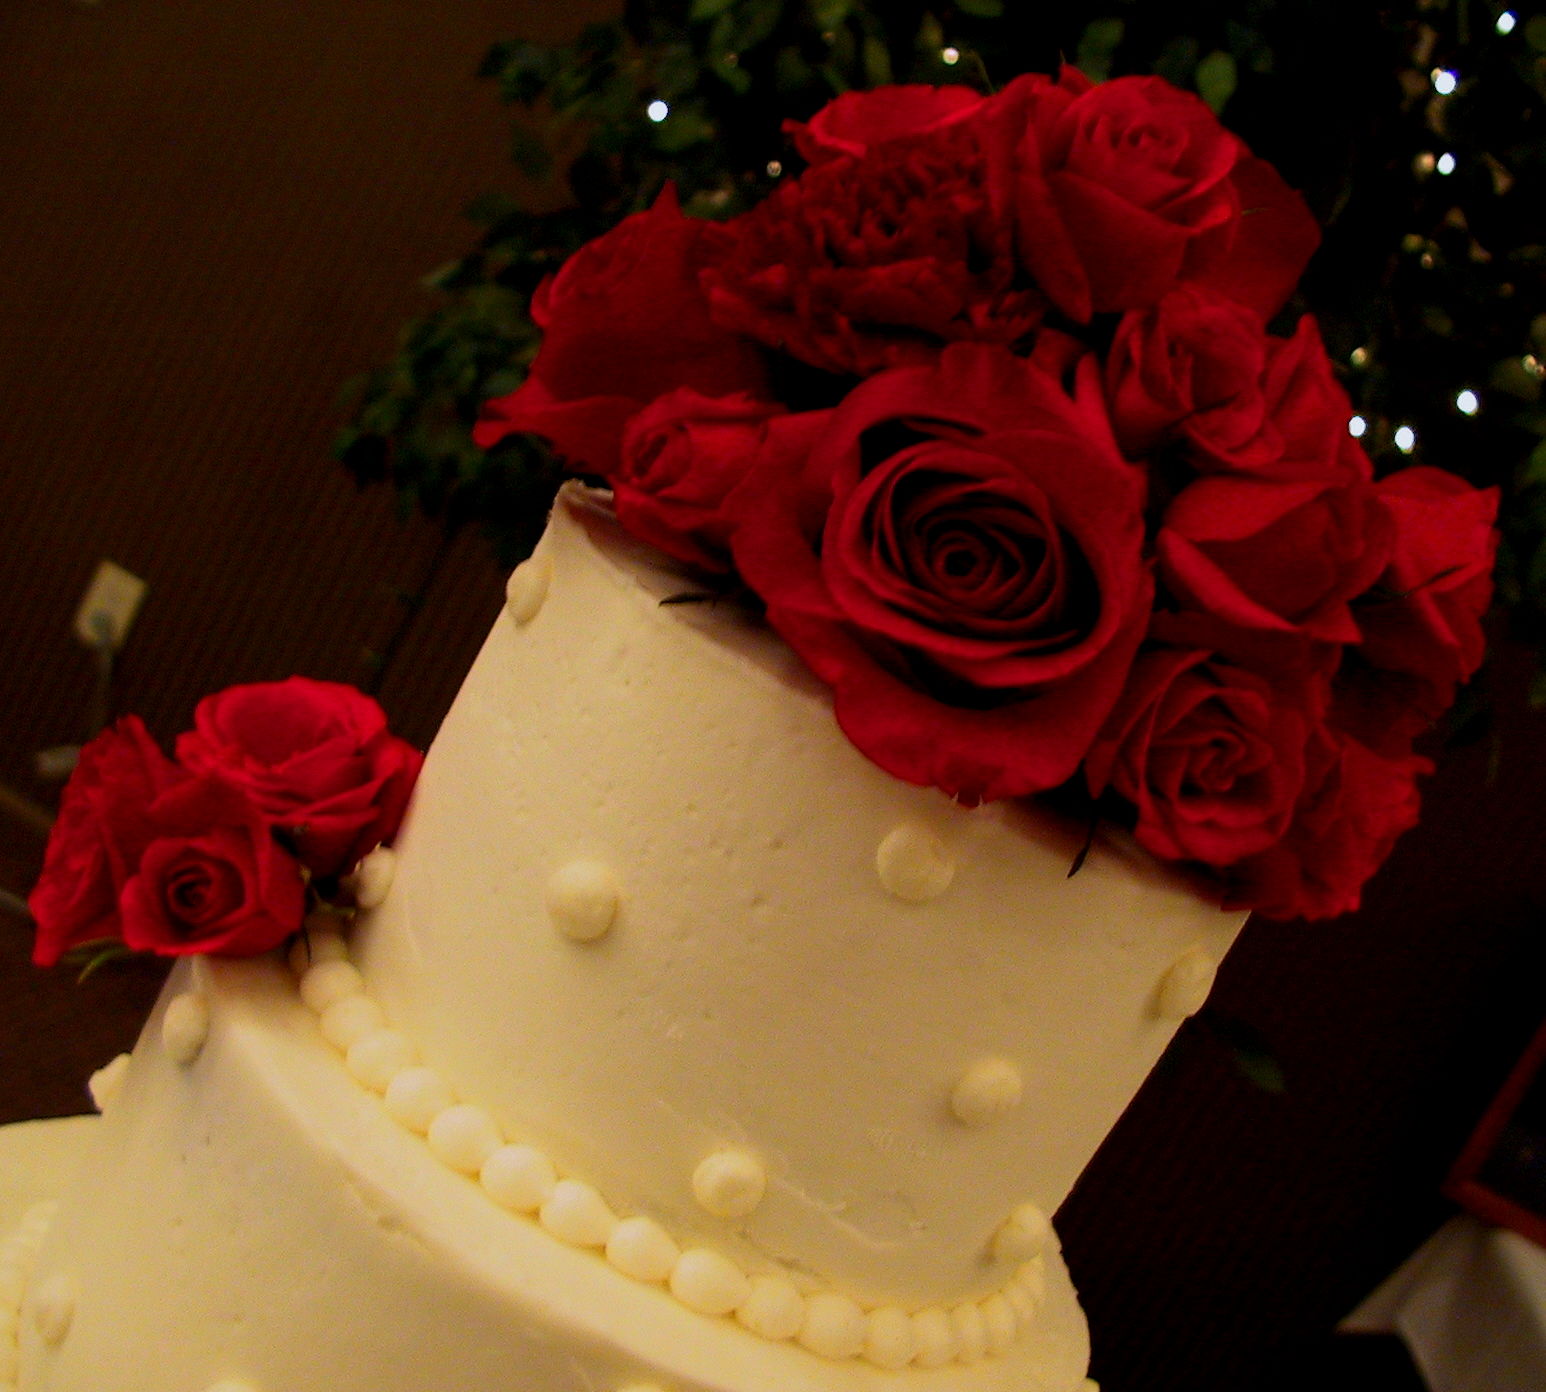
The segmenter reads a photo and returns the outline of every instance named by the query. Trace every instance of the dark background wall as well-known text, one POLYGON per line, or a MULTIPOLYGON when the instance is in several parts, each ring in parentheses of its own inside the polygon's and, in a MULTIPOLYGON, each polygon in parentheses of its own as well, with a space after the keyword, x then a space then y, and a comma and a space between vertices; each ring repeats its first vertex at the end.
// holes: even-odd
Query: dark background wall
MULTIPOLYGON (((402 733, 426 744, 499 605, 499 578, 477 535, 446 539, 424 519, 401 519, 386 492, 359 492, 327 455, 343 382, 383 358, 402 322, 425 304, 416 281, 472 242, 458 211, 474 194, 511 184, 496 97, 471 75, 490 41, 571 31, 586 9, 490 0, 249 0, 239 7, 192 0, 5 0, 0 6, 0 888, 20 895, 31 884, 56 786, 36 775, 34 753, 86 734, 94 667, 69 627, 95 563, 107 556, 149 581, 149 595, 118 666, 111 707, 139 712, 164 740, 185 726, 198 696, 230 683, 305 673, 374 687, 402 733)), ((1524 658, 1504 645, 1493 677, 1505 715, 1495 737, 1452 752, 1430 787, 1426 822, 1405 839, 1359 915, 1324 926, 1251 925, 1222 974, 1213 1009, 1268 1048, 1287 1084, 1281 1093, 1251 1083, 1221 1030, 1191 1022, 1059 1218, 1096 1334, 1097 1370, 1109 1392, 1259 1388, 1306 1366, 1331 1324, 1449 1211, 1436 1193, 1445 1169, 1542 1013, 1541 907, 1546 898, 1546 741, 1519 704, 1524 658)), ((0 907, 0 1121, 83 1110, 86 1074, 131 1041, 161 975, 155 965, 115 968, 77 986, 68 971, 33 972, 24 921, 0 907)))

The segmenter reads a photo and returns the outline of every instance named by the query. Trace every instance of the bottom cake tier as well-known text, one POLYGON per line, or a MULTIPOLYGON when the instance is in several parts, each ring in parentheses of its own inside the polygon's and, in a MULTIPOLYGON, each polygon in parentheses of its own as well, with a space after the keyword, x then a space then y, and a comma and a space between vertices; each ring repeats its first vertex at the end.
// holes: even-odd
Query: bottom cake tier
POLYGON ((531 1217, 506 1210, 387 1111, 380 1096, 354 1079, 279 961, 198 961, 179 965, 110 1100, 29 1274, 16 1325, 20 1392, 455 1392, 507 1388, 528 1392, 999 1392, 1072 1392, 1083 1385, 1089 1349, 1085 1322, 1054 1242, 1038 1258, 1034 1315, 1023 1298, 1013 1346, 967 1361, 891 1371, 860 1358, 833 1359, 748 1331, 734 1317, 699 1314, 661 1285, 625 1276, 600 1251, 559 1240, 531 1217))

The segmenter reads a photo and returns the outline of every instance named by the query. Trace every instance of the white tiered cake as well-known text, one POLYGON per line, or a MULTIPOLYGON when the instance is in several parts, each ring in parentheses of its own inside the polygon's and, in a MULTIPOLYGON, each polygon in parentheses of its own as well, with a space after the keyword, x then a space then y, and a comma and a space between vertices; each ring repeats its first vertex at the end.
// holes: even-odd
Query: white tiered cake
POLYGON ((180 965, 146 1030, 29 1278, 18 1327, 20 1392, 364 1392, 616 1392, 644 1386, 666 1392, 1075 1392, 1087 1373, 1085 1324, 1046 1222, 1212 977, 1243 916, 1222 914, 1137 853, 1102 838, 1070 878, 1081 836, 1023 805, 957 806, 936 791, 900 784, 855 752, 836 727, 826 693, 768 633, 722 604, 659 602, 691 587, 618 533, 607 515, 571 485, 536 555, 513 576, 508 603, 430 752, 398 850, 367 862, 363 898, 386 897, 341 940, 321 930, 285 964, 201 959, 180 965))

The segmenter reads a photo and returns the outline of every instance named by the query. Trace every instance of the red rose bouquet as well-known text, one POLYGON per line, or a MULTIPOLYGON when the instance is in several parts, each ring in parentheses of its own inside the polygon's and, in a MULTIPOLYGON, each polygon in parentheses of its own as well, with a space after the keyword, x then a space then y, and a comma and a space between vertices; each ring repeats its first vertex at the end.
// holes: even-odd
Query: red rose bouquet
POLYGON ((1303 200, 1192 97, 1154 78, 1123 78, 1099 86, 1070 71, 1022 77, 991 98, 963 89, 895 88, 845 95, 790 132, 808 167, 752 210, 721 224, 685 218, 670 191, 571 258, 533 303, 545 340, 522 388, 486 405, 475 438, 486 448, 514 430, 543 435, 574 472, 606 481, 622 525, 686 564, 738 580, 761 601, 770 623, 832 690, 837 721, 859 750, 896 776, 967 801, 1057 793, 1125 822, 1154 855, 1213 874, 1229 903, 1281 916, 1338 914, 1357 905, 1362 885, 1415 817, 1423 759, 1412 745, 1481 662, 1497 499, 1436 468, 1412 467, 1380 480, 1347 427, 1351 412, 1310 317, 1285 334, 1272 330, 1319 238, 1303 200))
POLYGON ((68 951, 146 951, 164 955, 207 953, 250 956, 278 945, 302 927, 308 901, 334 886, 398 828, 422 760, 418 752, 390 733, 377 703, 346 685, 300 679, 235 687, 200 702, 192 729, 177 740, 175 762, 164 755, 136 716, 126 716, 86 745, 61 800, 60 811, 29 906, 37 925, 33 960, 50 966, 68 951))

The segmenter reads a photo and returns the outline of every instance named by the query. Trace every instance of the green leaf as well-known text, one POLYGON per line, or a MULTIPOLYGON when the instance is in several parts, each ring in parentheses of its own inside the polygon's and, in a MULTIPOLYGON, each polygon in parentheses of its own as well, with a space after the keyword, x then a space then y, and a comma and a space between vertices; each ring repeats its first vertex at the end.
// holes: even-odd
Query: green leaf
POLYGON ((1237 87, 1237 69, 1234 57, 1223 50, 1213 50, 1198 63, 1195 80, 1198 92, 1215 114, 1220 114, 1237 87))
POLYGON ((872 87, 880 87, 892 82, 892 66, 889 52, 884 42, 872 34, 864 39, 862 47, 862 62, 866 83, 872 87))
POLYGON ((1104 81, 1109 77, 1114 54, 1125 33, 1125 23, 1121 18, 1109 17, 1091 21, 1084 30, 1077 48, 1074 65, 1093 80, 1104 81))
POLYGON ((1002 0, 956 0, 956 7, 961 13, 978 18, 995 19, 1002 17, 1004 10, 1002 0))
POLYGON ((693 0, 688 16, 689 23, 703 23, 715 18, 734 4, 736 0, 693 0))
POLYGON ((846 21, 853 9, 853 0, 809 0, 808 10, 812 22, 819 31, 833 30, 846 21))
POLYGON ((1191 85, 1200 55, 1200 43, 1195 37, 1183 35, 1169 39, 1153 62, 1153 72, 1175 86, 1186 87, 1191 85))

